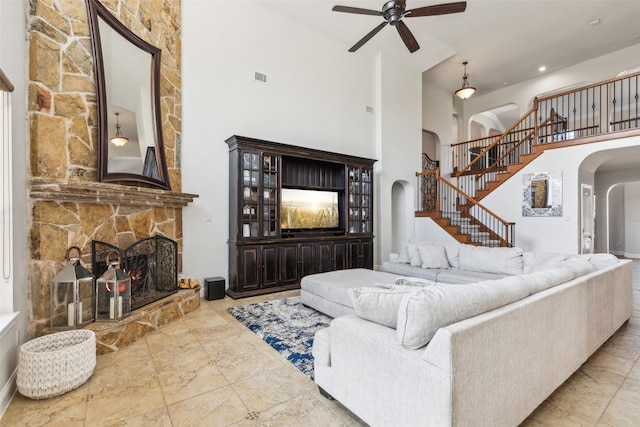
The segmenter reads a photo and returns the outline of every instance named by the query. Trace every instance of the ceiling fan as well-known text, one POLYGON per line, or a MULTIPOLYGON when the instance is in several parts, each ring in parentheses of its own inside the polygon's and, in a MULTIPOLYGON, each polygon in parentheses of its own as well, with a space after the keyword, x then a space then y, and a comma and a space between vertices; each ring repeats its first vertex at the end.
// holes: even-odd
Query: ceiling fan
POLYGON ((395 26, 400 36, 408 49, 412 53, 417 51, 420 47, 414 36, 406 25, 402 20, 404 18, 440 15, 464 12, 466 8, 466 1, 435 5, 406 10, 406 0, 390 0, 384 4, 381 11, 345 6, 333 6, 332 11, 366 15, 382 16, 385 20, 366 35, 348 50, 354 53, 388 24, 395 26))

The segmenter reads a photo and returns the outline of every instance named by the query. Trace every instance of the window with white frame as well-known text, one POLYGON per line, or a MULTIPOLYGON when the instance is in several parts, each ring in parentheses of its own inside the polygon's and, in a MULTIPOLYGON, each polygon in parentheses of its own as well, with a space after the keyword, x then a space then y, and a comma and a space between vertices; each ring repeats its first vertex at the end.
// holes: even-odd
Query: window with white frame
POLYGON ((12 174, 11 131, 11 114, 10 93, 14 87, 0 68, 0 189, 0 313, 11 313, 13 309, 13 272, 12 241, 13 237, 12 228, 12 188, 11 178, 12 174))

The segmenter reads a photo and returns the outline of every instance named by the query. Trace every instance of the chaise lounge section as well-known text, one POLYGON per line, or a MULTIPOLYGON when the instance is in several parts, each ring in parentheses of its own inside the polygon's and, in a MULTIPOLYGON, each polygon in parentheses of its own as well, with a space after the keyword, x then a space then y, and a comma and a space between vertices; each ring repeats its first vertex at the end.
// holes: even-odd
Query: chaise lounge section
MULTIPOLYGON (((439 426, 514 426, 520 423, 604 343, 632 315, 632 263, 609 255, 579 256, 529 253, 526 263, 521 250, 522 273, 470 284, 451 285, 424 280, 412 282, 403 278, 397 282, 414 286, 396 285, 393 272, 383 276, 364 274, 358 288, 345 289, 354 312, 334 319, 329 327, 316 333, 313 349, 315 381, 322 390, 339 401, 370 425, 439 426)), ((322 275, 308 276, 307 290, 322 285, 322 275)), ((363 271, 352 271, 350 280, 356 281, 355 276, 363 271)), ((326 298, 321 303, 332 305, 326 298)))

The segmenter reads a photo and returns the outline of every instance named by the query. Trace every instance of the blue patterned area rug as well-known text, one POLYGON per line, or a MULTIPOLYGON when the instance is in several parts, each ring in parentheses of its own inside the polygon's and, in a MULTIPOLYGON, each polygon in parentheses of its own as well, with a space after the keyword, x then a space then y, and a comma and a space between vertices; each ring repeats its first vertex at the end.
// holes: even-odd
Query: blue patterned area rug
POLYGON ((306 375, 313 379, 313 358, 311 352, 315 332, 328 326, 332 318, 302 304, 298 296, 282 299, 229 308, 227 311, 285 357, 306 375))

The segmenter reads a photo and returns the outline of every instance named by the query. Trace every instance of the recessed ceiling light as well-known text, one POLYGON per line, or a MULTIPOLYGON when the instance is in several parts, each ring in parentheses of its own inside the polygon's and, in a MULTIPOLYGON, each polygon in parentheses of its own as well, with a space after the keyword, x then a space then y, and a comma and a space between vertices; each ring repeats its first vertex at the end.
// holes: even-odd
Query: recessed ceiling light
POLYGON ((590 21, 587 23, 591 26, 595 26, 599 24, 600 24, 601 20, 599 19, 595 19, 590 21))
POLYGON ((546 71, 546 66, 542 65, 544 66, 540 66, 538 70, 539 72, 543 72, 546 71))

